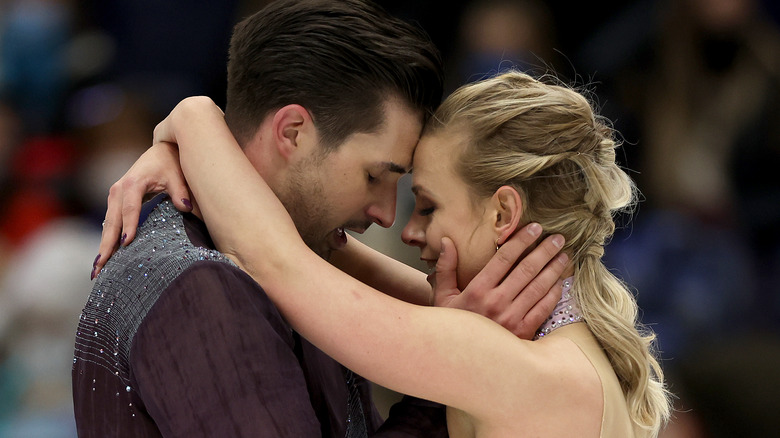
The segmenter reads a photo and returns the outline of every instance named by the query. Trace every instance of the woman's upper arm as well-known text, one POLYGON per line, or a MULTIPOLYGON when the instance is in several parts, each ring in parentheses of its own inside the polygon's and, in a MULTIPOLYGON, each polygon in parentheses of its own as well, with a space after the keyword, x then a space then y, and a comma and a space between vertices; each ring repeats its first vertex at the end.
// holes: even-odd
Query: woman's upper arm
POLYGON ((275 275, 276 280, 268 282, 258 279, 275 301, 277 296, 285 298, 278 301, 282 312, 295 328, 317 346, 340 362, 372 381, 400 392, 446 404, 478 416, 496 415, 496 402, 535 403, 540 392, 555 376, 554 356, 549 349, 540 349, 528 341, 522 341, 499 325, 482 316, 463 310, 412 305, 381 294, 314 256, 301 258, 289 271, 292 275, 275 275))

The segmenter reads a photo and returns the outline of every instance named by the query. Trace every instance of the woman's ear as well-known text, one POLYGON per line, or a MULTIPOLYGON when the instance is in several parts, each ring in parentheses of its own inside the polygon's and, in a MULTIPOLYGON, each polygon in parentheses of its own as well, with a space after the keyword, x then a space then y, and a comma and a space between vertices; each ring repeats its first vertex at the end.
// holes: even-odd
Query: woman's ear
POLYGON ((498 237, 496 243, 498 245, 503 244, 514 232, 518 228, 523 212, 522 200, 518 192, 514 187, 508 186, 501 186, 494 194, 491 201, 495 212, 495 218, 494 227, 498 237))
POLYGON ((302 105, 293 104, 282 107, 274 113, 272 129, 273 141, 280 155, 286 159, 290 159, 293 156, 302 152, 308 153, 308 149, 312 144, 316 144, 316 130, 309 112, 302 105))

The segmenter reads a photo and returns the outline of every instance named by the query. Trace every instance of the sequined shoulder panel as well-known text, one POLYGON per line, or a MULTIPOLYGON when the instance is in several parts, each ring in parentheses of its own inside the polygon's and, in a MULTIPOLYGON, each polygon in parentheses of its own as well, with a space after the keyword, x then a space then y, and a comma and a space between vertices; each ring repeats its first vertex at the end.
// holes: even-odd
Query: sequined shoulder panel
POLYGON ((554 309, 552 314, 548 317, 544 324, 538 329, 533 340, 536 340, 545 336, 556 329, 572 323, 582 321, 583 317, 581 309, 575 296, 571 291, 573 281, 573 277, 568 277, 563 282, 562 296, 554 309))
POLYGON ((78 361, 87 361, 107 370, 121 380, 127 391, 131 391, 129 373, 129 351, 138 328, 165 288, 193 263, 206 260, 234 265, 227 257, 217 251, 193 245, 186 233, 182 216, 168 199, 158 204, 139 228, 135 241, 115 253, 98 276, 80 318, 76 338, 74 360, 74 370, 78 361))

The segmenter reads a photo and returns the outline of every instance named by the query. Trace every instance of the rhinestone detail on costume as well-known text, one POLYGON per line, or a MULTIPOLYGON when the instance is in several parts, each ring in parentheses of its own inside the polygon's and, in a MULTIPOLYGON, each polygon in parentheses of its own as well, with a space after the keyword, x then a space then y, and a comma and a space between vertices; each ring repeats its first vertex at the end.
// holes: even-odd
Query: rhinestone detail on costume
POLYGON ((73 363, 75 368, 79 360, 91 362, 107 370, 119 381, 117 386, 129 393, 133 390, 131 386, 128 365, 130 346, 139 326, 162 292, 179 274, 195 262, 206 260, 225 263, 235 266, 227 257, 217 251, 193 245, 186 234, 182 235, 184 225, 182 217, 170 201, 166 199, 158 204, 139 228, 134 244, 119 249, 98 275, 89 299, 80 317, 73 363))
POLYGON ((556 329, 572 323, 578 322, 583 320, 582 311, 575 297, 571 292, 573 277, 570 277, 564 280, 563 285, 562 296, 560 300, 557 304, 553 312, 538 330, 533 340, 536 340, 545 336, 556 329))
POLYGON ((345 434, 346 438, 367 438, 367 427, 364 413, 362 407, 362 403, 356 381, 355 375, 351 370, 347 370, 346 383, 349 391, 348 394, 347 418, 346 423, 347 429, 345 434))

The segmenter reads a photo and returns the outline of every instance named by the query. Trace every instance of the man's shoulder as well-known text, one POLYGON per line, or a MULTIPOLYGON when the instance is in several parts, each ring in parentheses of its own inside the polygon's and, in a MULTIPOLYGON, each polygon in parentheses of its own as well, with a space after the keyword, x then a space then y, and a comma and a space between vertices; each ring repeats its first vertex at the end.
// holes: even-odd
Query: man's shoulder
POLYGON ((274 343, 292 350, 295 342, 292 329, 262 288, 245 273, 236 267, 210 261, 201 261, 191 265, 173 281, 156 299, 140 323, 134 336, 129 357, 144 361, 143 357, 161 348, 160 338, 176 339, 182 349, 184 344, 205 346, 225 343, 225 336, 242 340, 247 345, 274 343))
POLYGON ((156 278, 171 280, 183 272, 194 263, 202 261, 210 261, 235 266, 226 256, 213 248, 201 245, 193 241, 188 234, 184 216, 175 207, 167 196, 158 196, 143 205, 135 240, 128 245, 119 249, 109 260, 99 276, 111 278, 118 276, 122 277, 130 271, 137 271, 145 279, 156 278))
POLYGON ((270 300, 260 285, 250 276, 233 264, 222 263, 211 260, 201 260, 191 264, 172 280, 166 289, 168 294, 172 290, 185 290, 189 293, 223 293, 227 291, 246 291, 259 297, 263 300, 270 300))
MULTIPOLYGON (((120 248, 108 261, 97 277, 82 313, 83 330, 79 333, 99 333, 101 327, 115 327, 108 332, 120 331, 124 340, 129 342, 146 316, 173 282, 183 275, 185 279, 194 274, 189 268, 195 265, 214 265, 220 267, 211 271, 231 272, 236 276, 237 267, 224 255, 212 249, 195 246, 188 237, 185 230, 182 216, 167 198, 156 198, 144 206, 144 217, 135 239, 130 245, 120 248)), ((208 274, 203 270, 198 270, 201 280, 208 274)), ((112 339, 114 334, 107 333, 112 339)))
MULTIPOLYGON (((216 309, 233 309, 228 313, 235 316, 242 315, 251 315, 251 320, 284 321, 278 310, 261 286, 247 274, 235 266, 211 261, 200 261, 191 265, 183 272, 174 279, 160 295, 155 311, 161 308, 170 307, 169 303, 182 303, 187 302, 188 307, 197 302, 196 308, 203 309, 197 313, 201 316, 206 316, 216 309)), ((180 304, 173 304, 175 309, 180 304)))
POLYGON ((166 193, 160 193, 149 200, 142 205, 139 215, 139 218, 137 226, 140 227, 147 219, 153 210, 155 210, 159 205, 165 201, 170 199, 166 193))

